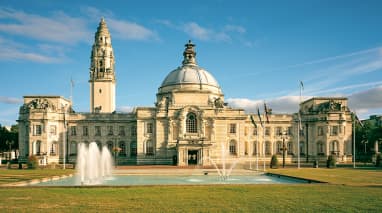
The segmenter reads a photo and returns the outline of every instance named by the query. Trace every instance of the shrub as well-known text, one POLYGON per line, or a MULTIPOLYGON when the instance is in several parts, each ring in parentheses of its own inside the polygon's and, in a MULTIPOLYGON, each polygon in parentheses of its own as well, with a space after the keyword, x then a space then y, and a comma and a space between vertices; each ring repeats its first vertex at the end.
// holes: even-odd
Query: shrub
POLYGON ((36 169, 38 166, 38 160, 36 156, 34 155, 30 156, 28 158, 28 168, 31 169, 36 169))
POLYGON ((381 153, 378 153, 376 157, 376 167, 378 167, 382 166, 382 157, 381 153))
POLYGON ((270 164, 270 168, 278 168, 278 162, 277 155, 272 155, 272 156, 270 164))
POLYGON ((334 155, 329 155, 327 161, 327 168, 335 168, 336 166, 336 156, 334 155))

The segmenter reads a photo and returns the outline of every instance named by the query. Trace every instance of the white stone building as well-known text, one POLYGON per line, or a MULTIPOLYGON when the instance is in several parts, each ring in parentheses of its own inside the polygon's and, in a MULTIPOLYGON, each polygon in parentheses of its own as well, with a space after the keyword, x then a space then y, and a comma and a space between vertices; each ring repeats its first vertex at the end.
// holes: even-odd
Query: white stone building
MULTIPOLYGON (((299 123, 298 114, 268 114, 268 122, 264 122, 263 128, 257 114, 248 114, 242 109, 230 108, 224 101, 224 95, 217 81, 208 71, 198 66, 196 59, 195 45, 189 40, 183 53, 184 59, 181 66, 172 71, 165 77, 156 94, 157 101, 154 107, 136 107, 132 113, 115 113, 115 88, 116 84, 113 49, 111 43, 111 37, 104 20, 102 19, 97 30, 91 56, 90 79, 90 112, 82 113, 74 112, 70 101, 60 96, 24 96, 24 104, 20 109, 19 120, 19 139, 20 159, 25 159, 32 154, 47 159, 48 163, 75 162, 79 143, 97 142, 101 146, 107 146, 111 151, 118 146, 121 150, 118 155, 118 164, 174 164, 182 166, 193 165, 210 165, 214 161, 219 161, 224 155, 227 160, 245 163, 265 160, 268 162, 272 154, 282 155, 283 142, 286 147, 286 162, 296 162, 299 151, 302 161, 323 160, 330 154, 336 154, 340 161, 351 161, 352 145, 352 130, 351 113, 348 108, 346 98, 313 98, 302 103, 300 107, 301 119, 300 144, 297 135, 299 123)), ((261 118, 266 121, 264 113, 261 118)))

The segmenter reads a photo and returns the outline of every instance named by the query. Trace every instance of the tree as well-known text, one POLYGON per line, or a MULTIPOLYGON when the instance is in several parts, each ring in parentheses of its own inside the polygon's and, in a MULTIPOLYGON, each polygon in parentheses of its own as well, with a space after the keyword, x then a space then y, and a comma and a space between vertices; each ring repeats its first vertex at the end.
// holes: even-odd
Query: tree
POLYGON ((272 155, 271 161, 270 164, 270 168, 274 168, 272 169, 278 168, 278 162, 277 155, 273 154, 275 155, 272 155))
POLYGON ((7 141, 13 141, 13 143, 11 147, 13 149, 18 148, 18 125, 12 125, 10 130, 9 130, 5 127, 0 125, 0 151, 9 151, 9 146, 7 143, 7 141))

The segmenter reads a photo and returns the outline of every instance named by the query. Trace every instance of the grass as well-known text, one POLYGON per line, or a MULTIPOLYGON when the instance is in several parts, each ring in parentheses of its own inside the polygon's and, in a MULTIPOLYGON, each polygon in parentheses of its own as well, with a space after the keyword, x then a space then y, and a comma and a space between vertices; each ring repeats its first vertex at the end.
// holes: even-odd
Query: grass
POLYGON ((323 168, 304 168, 302 169, 283 169, 267 170, 272 173, 273 173, 286 175, 316 180, 326 182, 333 184, 341 184, 359 186, 364 186, 373 185, 382 186, 382 169, 376 169, 358 168, 360 169, 346 168, 329 169, 323 168))
POLYGON ((41 179, 41 178, 57 176, 72 174, 75 172, 73 169, 64 170, 60 169, 37 169, 33 170, 25 169, 21 170, 15 169, 1 169, 0 172, 0 185, 18 182, 25 181, 29 181, 33 179, 41 179))
MULTIPOLYGON (((331 184, 302 184, 280 185, 207 185, 185 186, 145 186, 121 187, 0 187, 0 193, 2 197, 0 201, 0 209, 4 212, 98 212, 106 211, 133 212, 270 212, 274 211, 279 212, 379 212, 382 208, 382 171, 369 169, 315 169, 306 168, 302 169, 281 169, 269 170, 270 172, 301 177, 329 182, 331 184)), ((30 178, 55 175, 59 172, 73 172, 73 170, 0 170, 0 181, 12 174, 30 178)))
POLYGON ((0 203, 0 208, 8 212, 23 211, 33 212, 50 211, 61 212, 96 211, 151 212, 270 212, 274 211, 283 212, 376 212, 382 208, 381 196, 382 196, 381 188, 371 187, 341 186, 315 184, 313 185, 241 185, 195 186, 156 186, 150 187, 146 186, 114 188, 105 187, 95 188, 0 188, 0 194, 4 195, 0 203))

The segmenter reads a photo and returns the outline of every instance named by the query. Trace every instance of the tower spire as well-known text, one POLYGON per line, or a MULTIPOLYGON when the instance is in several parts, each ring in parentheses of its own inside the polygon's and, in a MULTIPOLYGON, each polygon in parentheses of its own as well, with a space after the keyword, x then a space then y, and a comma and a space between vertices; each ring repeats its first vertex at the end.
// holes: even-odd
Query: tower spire
POLYGON ((112 45, 111 42, 111 37, 104 18, 102 17, 100 21, 99 25, 95 34, 95 38, 91 53, 90 76, 89 82, 91 90, 90 93, 90 108, 91 112, 113 112, 115 109, 115 70, 114 65, 115 63, 112 45))
POLYGON ((190 39, 186 45, 185 43, 185 47, 186 47, 183 53, 184 59, 182 63, 184 65, 196 65, 196 53, 194 47, 195 47, 195 43, 194 45, 190 39))

